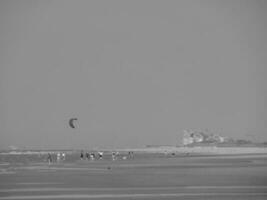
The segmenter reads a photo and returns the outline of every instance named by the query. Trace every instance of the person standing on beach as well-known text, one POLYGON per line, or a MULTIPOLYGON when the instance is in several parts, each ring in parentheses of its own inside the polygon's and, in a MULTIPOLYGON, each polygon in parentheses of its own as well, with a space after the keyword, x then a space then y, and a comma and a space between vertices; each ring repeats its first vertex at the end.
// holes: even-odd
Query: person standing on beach
POLYGON ((116 153, 114 152, 112 152, 112 159, 113 161, 116 160, 116 153))
POLYGON ((62 156, 62 160, 65 161, 66 157, 66 155, 63 151, 62 156))
POLYGON ((95 153, 90 153, 90 160, 93 160, 91 161, 95 160, 95 153))
POLYGON ((82 149, 80 156, 80 159, 83 160, 84 156, 83 151, 82 149))
POLYGON ((89 156, 89 152, 86 152, 85 156, 86 154, 86 159, 89 160, 90 159, 89 156))
POLYGON ((48 153, 48 156, 47 159, 50 166, 50 163, 52 163, 52 157, 50 153, 48 153))
POLYGON ((61 158, 61 155, 59 151, 57 154, 57 162, 60 162, 61 158))
POLYGON ((103 152, 98 152, 98 156, 101 161, 103 158, 103 152))

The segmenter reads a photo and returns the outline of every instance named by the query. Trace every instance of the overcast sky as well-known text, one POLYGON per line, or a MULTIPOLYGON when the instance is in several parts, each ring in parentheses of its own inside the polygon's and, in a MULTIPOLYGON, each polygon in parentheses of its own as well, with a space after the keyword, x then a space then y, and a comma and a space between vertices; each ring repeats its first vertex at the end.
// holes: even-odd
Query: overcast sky
POLYGON ((213 0, 147 1, 17 1, 2 0, 0 4, 0 149, 13 145, 22 148, 89 148, 142 147, 148 144, 164 144, 175 145, 180 144, 184 129, 209 130, 224 136, 252 139, 260 141, 267 140, 267 2, 263 0, 239 0, 219 1, 213 0), (75 130, 69 127, 68 121, 72 117, 78 117, 75 130))

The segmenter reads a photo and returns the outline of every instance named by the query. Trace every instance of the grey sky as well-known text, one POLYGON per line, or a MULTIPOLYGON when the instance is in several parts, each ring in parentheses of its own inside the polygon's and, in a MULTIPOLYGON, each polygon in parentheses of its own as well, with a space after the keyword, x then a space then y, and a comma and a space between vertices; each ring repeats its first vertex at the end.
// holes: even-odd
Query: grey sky
POLYGON ((259 140, 267 140, 267 73, 267 2, 263 0, 218 1, 210 0, 195 1, 191 0, 176 1, 81 1, 0 1, 0 147, 5 148, 10 145, 32 148, 50 148, 139 147, 149 144, 179 144, 184 129, 208 129, 226 136, 246 138, 253 137, 259 140), (70 129, 67 122, 70 117, 78 117, 77 129, 70 129))

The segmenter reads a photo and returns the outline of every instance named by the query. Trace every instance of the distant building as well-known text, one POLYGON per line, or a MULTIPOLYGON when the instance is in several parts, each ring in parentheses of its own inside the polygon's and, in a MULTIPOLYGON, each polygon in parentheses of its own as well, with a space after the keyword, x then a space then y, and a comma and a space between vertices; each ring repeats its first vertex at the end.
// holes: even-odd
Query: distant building
POLYGON ((216 134, 209 133, 200 131, 191 131, 185 130, 184 132, 183 141, 183 145, 188 146, 186 145, 194 144, 207 143, 205 144, 211 143, 209 144, 217 143, 221 143, 225 142, 225 138, 216 134))

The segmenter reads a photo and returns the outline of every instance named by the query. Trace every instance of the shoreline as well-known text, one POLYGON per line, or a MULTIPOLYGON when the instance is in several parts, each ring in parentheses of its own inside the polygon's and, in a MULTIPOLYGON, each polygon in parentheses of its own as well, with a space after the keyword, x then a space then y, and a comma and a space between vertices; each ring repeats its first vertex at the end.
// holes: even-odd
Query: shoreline
MULTIPOLYGON (((267 147, 227 147, 205 146, 185 147, 165 146, 163 147, 153 147, 137 148, 133 148, 103 149, 94 149, 88 150, 94 152, 98 151, 102 151, 108 153, 114 152, 115 151, 124 153, 127 152, 144 153, 148 153, 154 154, 152 153, 173 154, 178 154, 209 155, 226 155, 259 154, 267 154, 267 147)), ((0 155, 23 155, 42 154, 62 152, 71 153, 80 152, 80 150, 62 150, 58 149, 60 150, 27 150, 19 151, 21 150, 13 151, 6 151, 0 152, 0 155)))
POLYGON ((214 147, 206 147, 200 146, 202 147, 163 147, 136 149, 127 149, 130 151, 142 152, 146 153, 184 153, 203 154, 267 154, 267 148, 265 147, 214 147))

